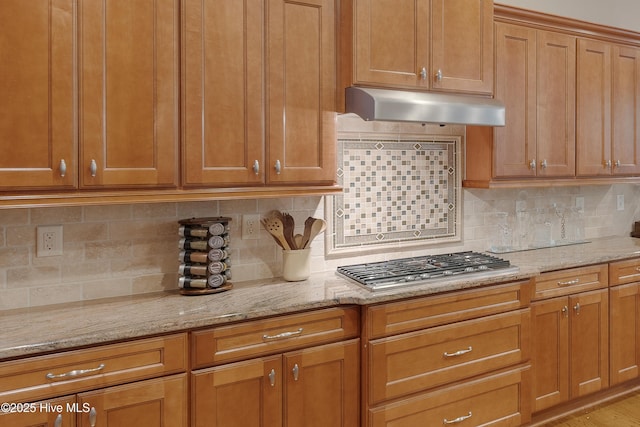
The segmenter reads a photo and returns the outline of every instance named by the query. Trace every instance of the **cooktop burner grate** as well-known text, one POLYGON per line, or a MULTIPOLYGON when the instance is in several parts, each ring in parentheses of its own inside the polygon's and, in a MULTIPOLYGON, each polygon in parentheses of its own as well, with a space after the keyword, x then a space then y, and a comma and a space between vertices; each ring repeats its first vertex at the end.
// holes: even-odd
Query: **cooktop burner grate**
POLYGON ((488 254, 469 251, 456 253, 405 258, 379 262, 359 264, 338 267, 337 273, 348 278, 365 287, 373 290, 428 281, 466 274, 473 274, 479 276, 489 276, 513 271, 517 271, 517 267, 512 267, 509 261, 488 254))

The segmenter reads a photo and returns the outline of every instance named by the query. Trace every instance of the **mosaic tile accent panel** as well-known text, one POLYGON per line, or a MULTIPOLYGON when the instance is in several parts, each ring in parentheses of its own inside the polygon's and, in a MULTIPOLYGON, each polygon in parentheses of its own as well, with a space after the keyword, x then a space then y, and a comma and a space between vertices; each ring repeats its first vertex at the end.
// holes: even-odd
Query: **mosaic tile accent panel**
POLYGON ((439 243, 446 241, 460 240, 459 231, 460 183, 459 150, 460 138, 438 136, 437 139, 424 138, 363 138, 338 137, 338 150, 337 181, 343 188, 343 194, 333 197, 332 205, 327 212, 334 212, 332 220, 332 243, 326 247, 328 251, 349 248, 377 247, 384 245, 439 243))

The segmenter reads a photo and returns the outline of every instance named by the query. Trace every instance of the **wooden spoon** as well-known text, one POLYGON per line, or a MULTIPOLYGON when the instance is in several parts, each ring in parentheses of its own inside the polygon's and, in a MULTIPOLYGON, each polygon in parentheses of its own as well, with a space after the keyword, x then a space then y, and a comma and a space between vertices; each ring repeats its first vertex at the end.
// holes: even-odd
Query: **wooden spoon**
POLYGON ((310 217, 308 217, 305 221, 304 233, 300 247, 302 248, 306 248, 309 242, 310 234, 312 225, 314 221, 314 218, 310 217))
POLYGON ((294 235, 295 221, 291 215, 287 213, 282 213, 283 233, 284 237, 291 248, 292 249, 301 249, 296 243, 294 235))
POLYGON ((275 240, 283 249, 287 250, 291 250, 291 247, 288 243, 284 236, 283 231, 284 227, 282 222, 279 218, 273 217, 261 219, 262 226, 273 236, 275 240))
POLYGON ((326 223, 325 221, 321 219, 313 218, 313 221, 310 227, 309 238, 307 242, 305 247, 309 247, 314 238, 320 233, 326 229, 326 223))

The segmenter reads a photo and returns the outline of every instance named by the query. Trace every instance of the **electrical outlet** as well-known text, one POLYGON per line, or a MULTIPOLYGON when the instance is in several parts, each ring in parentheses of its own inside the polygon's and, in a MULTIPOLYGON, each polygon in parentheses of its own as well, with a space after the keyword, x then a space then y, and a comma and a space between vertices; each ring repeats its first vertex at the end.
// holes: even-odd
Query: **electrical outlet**
POLYGON ((582 196, 577 196, 575 199, 575 205, 576 209, 580 212, 584 212, 584 197, 582 196))
POLYGON ((620 211, 624 211, 624 195, 618 195, 617 198, 617 210, 620 211))
POLYGON ((243 240, 248 240, 259 239, 260 223, 260 214, 249 214, 242 216, 242 229, 241 231, 243 240))
POLYGON ((63 254, 63 229, 62 225, 54 225, 50 226, 37 226, 37 233, 36 256, 38 257, 59 256, 63 254))

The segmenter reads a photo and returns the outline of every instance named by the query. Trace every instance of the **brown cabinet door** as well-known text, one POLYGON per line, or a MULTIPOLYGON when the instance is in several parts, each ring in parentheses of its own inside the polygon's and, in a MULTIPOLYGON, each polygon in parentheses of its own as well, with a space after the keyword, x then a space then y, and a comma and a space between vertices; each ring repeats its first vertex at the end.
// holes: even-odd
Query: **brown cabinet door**
POLYGON ((640 372, 640 283, 631 283, 633 284, 611 287, 610 290, 610 386, 637 378, 640 372))
POLYGON ((106 187, 171 187, 177 184, 177 155, 179 136, 178 119, 179 59, 179 6, 176 0, 139 0, 135 1, 97 0, 80 0, 78 4, 78 15, 81 23, 79 34, 79 102, 80 186, 85 188, 106 187))
POLYGON ((185 0, 183 12, 183 54, 182 58, 183 74, 183 158, 182 184, 188 186, 210 186, 251 185, 264 183, 264 56, 263 51, 264 29, 264 2, 260 0, 239 1, 235 0, 222 0, 214 2, 204 2, 200 0, 185 0))
POLYGON ((613 171, 614 175, 640 175, 640 49, 618 46, 613 46, 613 82, 612 86, 613 94, 612 114, 613 118, 612 129, 613 171))
POLYGON ((432 0, 431 21, 431 70, 432 88, 436 89, 491 94, 493 90, 493 70, 494 64, 493 45, 493 0, 432 0))
POLYGON ((327 426, 346 427, 359 425, 359 338, 347 342, 331 344, 284 354, 285 390, 285 426, 323 427, 327 426))
POLYGON ((495 97, 505 103, 506 111, 506 126, 494 128, 494 177, 523 177, 536 176, 536 30, 530 28, 498 23, 496 27, 496 80, 495 97))
POLYGON ((579 39, 577 51, 577 77, 576 134, 577 146, 576 175, 583 176, 610 175, 612 171, 611 142, 611 44, 583 39, 579 39))
POLYGON ((282 425, 282 394, 284 377, 282 370, 282 355, 260 358, 225 365, 195 372, 192 376, 191 396, 192 406, 192 425, 199 427, 269 427, 282 425))
POLYGON ((0 411, 0 425, 11 427, 72 427, 76 425, 76 413, 71 410, 75 402, 75 395, 69 397, 37 402, 28 404, 14 402, 15 407, 8 407, 9 411, 6 410, 0 411))
POLYGON ((73 0, 51 0, 26 3, 22 0, 3 0, 0 22, 0 92, 2 99, 0 103, 0 190, 39 188, 73 188, 76 184, 76 155, 74 122, 73 81, 73 36, 75 31, 73 0))
POLYGON ((127 427, 163 427, 167 426, 186 427, 188 422, 187 387, 186 373, 175 376, 150 380, 79 394, 77 400, 78 425, 82 427, 96 426, 127 427))
POLYGON ((390 86, 420 87, 429 88, 430 80, 426 77, 429 70, 429 0, 354 0, 355 18, 354 83, 390 86))
POLYGON ((571 397, 575 398, 607 388, 609 384, 609 352, 608 289, 598 291, 586 292, 569 297, 570 311, 570 359, 571 397))
POLYGON ((537 156, 538 176, 550 177, 575 176, 575 97, 576 43, 575 37, 544 31, 537 31, 537 42, 537 156))
POLYGON ((333 184, 335 180, 335 161, 336 139, 335 131, 336 67, 335 0, 308 0, 304 1, 268 0, 268 32, 267 55, 269 59, 267 98, 268 102, 268 150, 267 182, 273 184, 333 184))
POLYGON ((569 363, 569 310, 567 297, 560 297, 531 304, 533 325, 532 344, 533 398, 533 412, 539 411, 569 400, 569 379, 568 375, 569 363))

